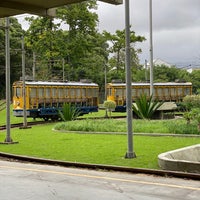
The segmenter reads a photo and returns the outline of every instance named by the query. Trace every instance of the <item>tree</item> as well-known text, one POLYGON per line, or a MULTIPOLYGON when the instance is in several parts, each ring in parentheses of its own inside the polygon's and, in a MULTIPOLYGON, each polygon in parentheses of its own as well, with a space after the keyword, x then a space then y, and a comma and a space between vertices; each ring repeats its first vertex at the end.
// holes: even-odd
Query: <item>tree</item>
MULTIPOLYGON (((118 78, 124 77, 125 69, 125 30, 116 30, 115 34, 112 34, 108 32, 104 31, 103 33, 108 42, 111 42, 112 44, 110 48, 109 47, 109 52, 113 55, 109 61, 110 67, 113 70, 111 71, 116 71, 115 76, 118 76, 118 78)), ((130 41, 131 47, 130 51, 131 55, 131 63, 132 71, 136 71, 140 65, 139 66, 139 62, 138 53, 141 53, 141 49, 135 49, 134 44, 137 42, 142 42, 146 39, 142 36, 136 36, 134 31, 130 31, 130 41)))
POLYGON ((105 60, 109 56, 106 52, 106 42, 104 37, 97 32, 96 28, 98 20, 98 15, 93 11, 97 8, 96 1, 89 1, 85 2, 82 2, 78 4, 71 4, 57 9, 57 18, 61 21, 57 23, 48 18, 29 18, 30 26, 29 30, 27 32, 27 45, 40 56, 40 60, 44 61, 40 63, 40 74, 47 79, 54 77, 55 78, 59 78, 62 71, 62 65, 60 61, 64 59, 65 63, 65 68, 68 80, 77 81, 84 78, 95 80, 100 84, 103 76, 103 71, 102 66, 104 66, 105 60), (69 30, 62 30, 61 25, 63 22, 69 26, 69 30), (48 70, 45 71, 48 63, 48 70))
MULTIPOLYGON (((12 17, 10 17, 10 22, 12 25, 10 28, 10 73, 12 74, 11 79, 11 85, 14 81, 19 80, 19 79, 21 75, 21 61, 22 63, 21 54, 21 38, 24 33, 21 26, 18 22, 16 18, 12 17)), ((4 30, 0 29, 0 49, 1 47, 0 56, 0 98, 5 98, 5 74, 6 70, 5 65, 5 34, 4 30)))
POLYGON ((66 43, 64 42, 66 37, 66 33, 63 31, 58 29, 59 25, 54 23, 52 19, 47 17, 41 17, 33 18, 35 17, 31 17, 29 18, 26 18, 28 22, 29 20, 30 26, 26 33, 26 37, 25 39, 27 47, 32 50, 33 53, 34 51, 41 62, 40 63, 39 62, 41 75, 42 79, 47 79, 52 78, 53 73, 56 68, 56 63, 63 58, 64 50, 66 49, 65 45, 66 43), (44 69, 47 68, 47 72, 42 70, 41 69, 44 69))
POLYGON ((100 85, 100 81, 103 76, 103 72, 102 65, 103 67, 106 59, 107 59, 108 55, 106 51, 107 46, 105 38, 99 33, 98 33, 96 28, 98 20, 98 15, 93 11, 97 9, 96 1, 89 1, 76 4, 68 5, 58 9, 58 17, 65 23, 69 25, 69 28, 67 41, 69 50, 67 56, 68 65, 71 67, 70 74, 70 79, 74 80, 78 80, 83 78, 87 78, 97 81, 100 85))
POLYGON ((111 113, 114 109, 115 111, 116 103, 117 102, 110 100, 104 101, 104 104, 103 104, 105 108, 106 112, 105 117, 108 117, 107 111, 108 112, 110 113, 110 117, 111 117, 111 113))
POLYGON ((193 70, 191 74, 191 81, 193 85, 193 91, 196 95, 197 94, 200 87, 200 70, 193 70))

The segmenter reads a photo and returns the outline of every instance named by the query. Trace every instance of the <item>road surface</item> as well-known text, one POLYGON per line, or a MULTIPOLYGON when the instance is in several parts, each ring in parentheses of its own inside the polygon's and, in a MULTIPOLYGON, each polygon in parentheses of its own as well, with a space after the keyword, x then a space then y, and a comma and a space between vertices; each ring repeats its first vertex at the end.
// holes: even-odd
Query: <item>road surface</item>
POLYGON ((83 169, 61 167, 57 166, 53 166, 33 164, 28 163, 12 162, 0 160, 0 199, 3 200, 174 200, 200 200, 200 181, 161 177, 143 174, 134 174, 122 172, 110 172, 99 170, 99 171, 83 169))

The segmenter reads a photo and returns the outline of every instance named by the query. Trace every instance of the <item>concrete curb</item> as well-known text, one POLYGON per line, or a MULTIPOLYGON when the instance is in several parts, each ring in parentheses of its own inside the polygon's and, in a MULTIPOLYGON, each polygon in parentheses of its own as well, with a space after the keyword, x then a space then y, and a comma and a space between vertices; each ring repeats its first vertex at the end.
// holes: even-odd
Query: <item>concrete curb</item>
POLYGON ((56 165, 67 167, 88 168, 86 169, 96 170, 98 169, 112 171, 126 172, 133 173, 148 174, 166 177, 189 178, 188 179, 200 180, 200 174, 190 173, 179 172, 173 171, 162 170, 158 170, 139 168, 134 168, 119 166, 105 165, 95 164, 91 164, 75 162, 71 162, 56 160, 45 159, 32 157, 24 156, 17 155, 0 152, 0 157, 2 157, 10 160, 29 162, 41 164, 56 165))
MULTIPOLYGON (((200 137, 200 135, 186 134, 178 134, 162 133, 133 133, 133 135, 144 136, 153 136, 157 137, 157 136, 161 137, 159 136, 165 137, 169 136, 178 137, 200 137)), ((73 131, 61 130, 57 130, 53 128, 52 131, 66 133, 70 133, 85 134, 110 134, 123 135, 127 135, 127 133, 125 132, 98 132, 82 131, 73 131)))
POLYGON ((166 152, 159 155, 158 154, 158 159, 159 165, 162 169, 166 170, 177 171, 183 171, 191 173, 195 173, 200 174, 200 144, 196 144, 198 145, 194 145, 178 149, 166 152))

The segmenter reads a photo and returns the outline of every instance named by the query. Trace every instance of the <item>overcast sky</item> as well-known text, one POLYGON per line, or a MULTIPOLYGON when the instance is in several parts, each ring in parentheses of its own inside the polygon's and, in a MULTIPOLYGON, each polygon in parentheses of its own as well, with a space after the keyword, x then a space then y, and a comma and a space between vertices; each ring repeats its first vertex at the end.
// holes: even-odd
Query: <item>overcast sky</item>
MULTIPOLYGON (((152 0, 153 8, 153 50, 155 59, 159 58, 165 61, 178 66, 196 65, 200 66, 200 0, 152 0)), ((149 60, 149 0, 130 0, 130 22, 132 26, 132 30, 136 32, 137 35, 145 36, 147 40, 143 44, 137 45, 142 49, 143 53, 139 56, 142 64, 145 59, 149 60)), ((114 33, 118 29, 125 29, 125 4, 117 6, 108 4, 102 2, 98 2, 99 6, 98 8, 99 20, 99 30, 105 30, 114 33)))
MULTIPOLYGON (((161 59, 169 63, 184 67, 191 65, 200 67, 200 0, 152 0, 153 4, 153 49, 154 59, 161 59)), ((142 49, 142 53, 140 56, 140 62, 143 63, 145 59, 149 61, 149 0, 130 0, 130 21, 133 31, 135 31, 136 35, 144 35, 147 40, 141 44, 138 43, 138 47, 142 49)), ((105 30, 114 34, 116 30, 123 30, 125 27, 125 4, 116 6, 98 1, 98 8, 97 12, 99 16, 99 31, 105 30)), ((19 16, 18 18, 22 24, 25 24, 23 18, 19 16)))

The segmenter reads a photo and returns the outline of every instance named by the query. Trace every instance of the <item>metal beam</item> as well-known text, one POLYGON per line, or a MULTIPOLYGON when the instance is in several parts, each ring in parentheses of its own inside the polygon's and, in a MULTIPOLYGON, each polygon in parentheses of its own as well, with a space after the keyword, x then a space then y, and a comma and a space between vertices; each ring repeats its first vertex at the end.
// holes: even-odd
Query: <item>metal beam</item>
MULTIPOLYGON (((20 14, 27 13, 45 16, 55 16, 55 8, 58 7, 69 4, 78 3, 85 1, 86 0, 47 0, 37 0, 32 1, 22 0, 1 0, 0 3, 0 18, 7 17, 20 14)), ((104 2, 111 4, 118 5, 123 3, 123 0, 98 0, 104 2)))
POLYGON ((8 10, 8 14, 9 12, 9 10, 13 13, 17 12, 17 14, 23 13, 27 13, 39 15, 44 16, 56 16, 56 8, 49 8, 49 9, 41 7, 42 6, 38 6, 27 4, 15 2, 4 2, 0 4, 0 7, 8 10))
POLYGON ((117 5, 122 4, 123 4, 123 0, 100 0, 100 1, 108 3, 117 5))

